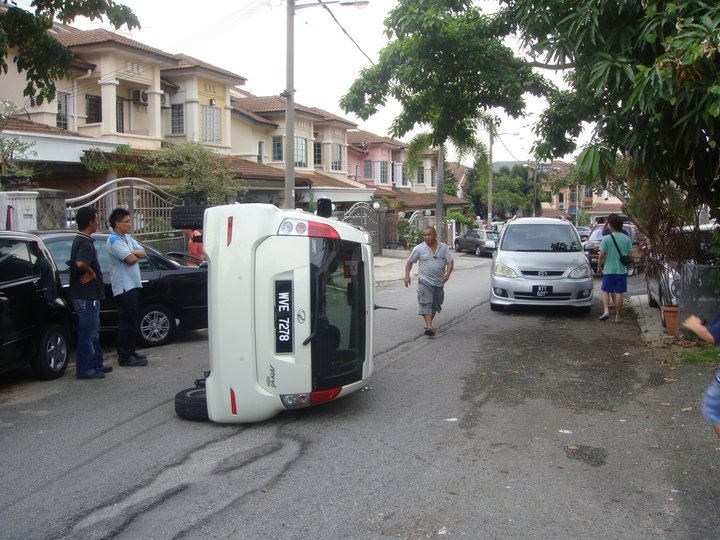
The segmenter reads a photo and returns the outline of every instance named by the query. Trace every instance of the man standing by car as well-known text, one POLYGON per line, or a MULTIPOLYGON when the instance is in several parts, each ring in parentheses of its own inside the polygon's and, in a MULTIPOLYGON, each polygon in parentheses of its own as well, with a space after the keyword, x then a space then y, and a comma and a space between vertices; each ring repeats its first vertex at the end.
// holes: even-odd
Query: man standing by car
POLYGON ((123 208, 115 208, 109 216, 109 222, 112 232, 108 238, 107 243, 108 252, 111 265, 111 281, 113 294, 118 306, 119 322, 117 340, 117 348, 118 362, 120 366, 144 366, 148 363, 146 356, 136 352, 136 337, 138 329, 139 290, 142 286, 138 260, 146 257, 146 253, 142 247, 128 232, 131 227, 131 220, 129 212, 123 208))
POLYGON ((417 295, 419 307, 419 314, 424 318, 425 326, 424 335, 434 336, 433 319, 436 313, 440 312, 444 298, 444 283, 447 282, 453 270, 454 263, 448 246, 442 242, 438 242, 436 232, 433 227, 429 227, 423 232, 424 242, 416 246, 411 253, 406 263, 404 283, 407 288, 411 281, 410 272, 414 263, 419 261, 418 280, 418 290, 417 295))
POLYGON ((623 295, 627 290, 627 268, 622 263, 620 258, 629 254, 632 250, 632 243, 629 237, 621 232, 623 227, 623 219, 617 215, 611 215, 608 219, 608 224, 611 232, 602 239, 599 250, 599 256, 597 266, 597 273, 603 276, 602 285, 603 313, 598 319, 604 321, 609 319, 610 296, 612 295, 615 308, 615 323, 622 323, 621 314, 623 299, 623 295))
POLYGON ((103 277, 92 235, 98 229, 97 210, 93 207, 82 207, 76 213, 76 223, 79 231, 73 241, 70 258, 69 295, 78 318, 78 335, 76 359, 76 376, 80 379, 100 379, 112 371, 112 367, 103 365, 103 355, 99 342, 100 302, 104 297, 104 286, 103 277))

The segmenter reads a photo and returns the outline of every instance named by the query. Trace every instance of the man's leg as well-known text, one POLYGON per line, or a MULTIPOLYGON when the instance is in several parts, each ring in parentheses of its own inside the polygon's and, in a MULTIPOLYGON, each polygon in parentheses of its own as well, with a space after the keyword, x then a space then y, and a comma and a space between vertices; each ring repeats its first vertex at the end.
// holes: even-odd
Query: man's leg
POLYGON ((125 362, 135 352, 136 340, 138 310, 137 299, 137 289, 132 289, 121 294, 115 297, 118 305, 118 310, 119 322, 117 340, 117 347, 118 359, 125 362))
POLYGON ((93 317, 92 310, 86 308, 93 303, 91 300, 75 299, 73 305, 78 317, 78 337, 76 351, 76 376, 79 378, 87 378, 92 377, 95 373, 93 362, 93 347, 92 343, 93 317))
POLYGON ((613 293, 613 297, 615 306, 615 321, 617 322, 621 321, 621 315, 623 303, 623 293, 613 293))
POLYGON ((603 312, 602 317, 606 317, 605 318, 609 316, 609 307, 610 293, 603 290, 602 292, 603 312))

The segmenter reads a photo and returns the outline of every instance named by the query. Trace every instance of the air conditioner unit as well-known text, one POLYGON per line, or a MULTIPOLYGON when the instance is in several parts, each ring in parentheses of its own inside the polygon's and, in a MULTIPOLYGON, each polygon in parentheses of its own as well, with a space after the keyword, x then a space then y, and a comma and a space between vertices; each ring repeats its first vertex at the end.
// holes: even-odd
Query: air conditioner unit
POLYGON ((161 101, 161 108, 170 108, 170 96, 164 93, 160 95, 161 101))
POLYGON ((562 210, 565 209, 565 204, 561 203, 557 206, 562 210))
POLYGON ((131 92, 131 98, 132 102, 136 104, 147 105, 148 103, 148 97, 147 92, 143 89, 132 89, 131 92))

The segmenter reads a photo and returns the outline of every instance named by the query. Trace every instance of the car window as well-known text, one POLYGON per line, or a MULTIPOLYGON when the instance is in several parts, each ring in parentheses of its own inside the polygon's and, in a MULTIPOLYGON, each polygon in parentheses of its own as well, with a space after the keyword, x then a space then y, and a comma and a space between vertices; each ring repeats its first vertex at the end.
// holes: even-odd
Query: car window
POLYGON ((520 225, 516 224, 506 228, 502 242, 501 250, 510 251, 555 252, 567 252, 580 251, 581 247, 579 239, 573 227, 563 224, 544 224, 520 225))
POLYGON ((492 240, 498 241, 500 238, 500 234, 497 232, 493 232, 487 231, 484 233, 487 239, 492 240))
POLYGON ((72 240, 60 240, 58 241, 48 241, 46 244, 61 274, 68 274, 69 272, 70 257, 72 246, 72 240))
POLYGON ((35 276, 38 272, 38 267, 34 264, 36 261, 36 257, 31 255, 27 242, 20 240, 4 239, 0 241, 0 274, 3 282, 15 281, 35 276))

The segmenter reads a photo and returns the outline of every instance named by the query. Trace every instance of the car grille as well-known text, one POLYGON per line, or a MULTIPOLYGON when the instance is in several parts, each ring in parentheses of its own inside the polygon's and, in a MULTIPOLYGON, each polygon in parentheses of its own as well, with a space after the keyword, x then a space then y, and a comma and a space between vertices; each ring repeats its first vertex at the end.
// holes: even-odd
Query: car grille
POLYGON ((550 278, 559 277, 563 276, 564 271, 554 271, 532 270, 521 270, 522 276, 537 277, 546 277, 550 278))
POLYGON ((541 302, 546 301, 569 300, 573 297, 571 293, 550 293, 546 295, 541 297, 535 296, 530 293, 526 292, 517 292, 517 290, 514 294, 515 299, 522 300, 529 300, 541 302))

